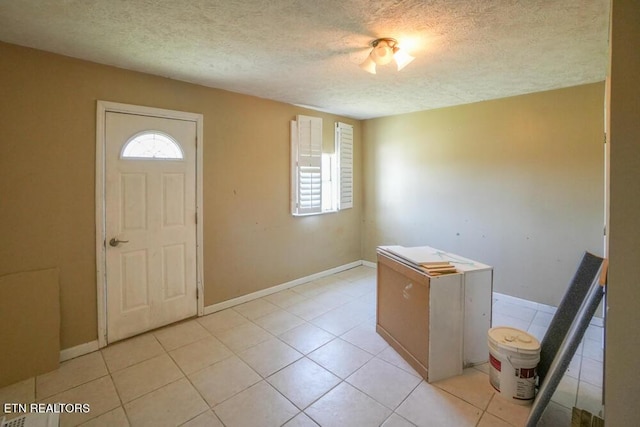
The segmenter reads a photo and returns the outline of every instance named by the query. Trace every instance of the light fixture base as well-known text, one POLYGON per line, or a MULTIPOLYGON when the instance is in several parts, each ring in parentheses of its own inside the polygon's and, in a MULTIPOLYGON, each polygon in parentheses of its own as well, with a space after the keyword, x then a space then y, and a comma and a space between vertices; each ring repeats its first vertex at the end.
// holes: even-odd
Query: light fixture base
POLYGON ((370 43, 373 48, 377 47, 381 42, 386 42, 388 46, 392 48, 393 49, 395 49, 397 44, 398 44, 397 40, 393 38, 379 38, 374 40, 370 43))

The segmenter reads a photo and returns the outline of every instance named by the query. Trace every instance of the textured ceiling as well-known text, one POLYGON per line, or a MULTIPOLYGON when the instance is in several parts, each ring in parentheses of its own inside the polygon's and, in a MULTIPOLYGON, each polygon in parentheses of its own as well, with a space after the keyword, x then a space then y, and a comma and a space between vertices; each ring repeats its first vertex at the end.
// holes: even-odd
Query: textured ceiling
POLYGON ((429 109, 589 83, 604 80, 608 61, 609 0, 378 0, 13 0, 0 2, 0 40, 101 63, 312 108, 361 119, 429 109), (392 66, 378 67, 378 75, 368 74, 358 67, 368 53, 371 40, 378 37, 393 37, 417 59, 399 73, 392 66))

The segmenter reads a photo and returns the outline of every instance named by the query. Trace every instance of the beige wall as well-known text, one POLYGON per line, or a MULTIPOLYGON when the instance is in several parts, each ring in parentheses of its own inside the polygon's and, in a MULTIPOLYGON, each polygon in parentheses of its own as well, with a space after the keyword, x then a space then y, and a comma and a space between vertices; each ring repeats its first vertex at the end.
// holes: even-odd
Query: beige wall
POLYGON ((407 246, 428 245, 487 263, 495 267, 494 290, 503 293, 547 304, 558 304, 585 250, 603 255, 604 193, 603 175, 604 83, 588 85, 428 111, 369 120, 363 122, 365 212, 363 232, 363 254, 366 260, 374 260, 376 245, 395 244, 407 246))
POLYGON ((60 317, 58 271, 54 268, 43 270, 24 272, 0 276, 0 342, 2 346, 0 353, 0 389, 5 386, 27 378, 57 369, 59 365, 60 355, 60 317))
MULTIPOLYGON (((333 124, 337 119, 354 125, 356 152, 360 150, 360 122, 275 102, 95 64, 11 45, 0 43, 0 81, 2 85, 0 108, 0 275, 52 267, 59 267, 61 302, 61 348, 68 348, 97 339, 95 224, 95 128, 96 100, 103 100, 200 113, 204 115, 204 265, 205 305, 209 305, 361 259, 360 233, 361 203, 357 197, 355 208, 334 214, 294 219, 289 212, 289 123, 298 113, 323 117, 326 145, 333 139, 333 124)), ((361 162, 355 157, 355 192, 361 194, 361 162)))
POLYGON ((610 148, 610 236, 609 250, 610 264, 607 291, 607 315, 605 339, 605 420, 608 427, 637 425, 640 418, 640 407, 637 401, 640 394, 640 383, 637 369, 640 344, 640 247, 640 87, 637 80, 640 75, 640 57, 638 53, 638 41, 640 37, 640 6, 638 1, 614 0, 612 4, 610 92, 609 120, 610 148))

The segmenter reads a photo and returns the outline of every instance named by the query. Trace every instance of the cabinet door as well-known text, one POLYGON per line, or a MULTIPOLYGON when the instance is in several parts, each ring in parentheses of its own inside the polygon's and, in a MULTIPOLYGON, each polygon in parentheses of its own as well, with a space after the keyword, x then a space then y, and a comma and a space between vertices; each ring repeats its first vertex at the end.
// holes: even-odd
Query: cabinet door
POLYGON ((429 351, 429 278, 383 255, 378 255, 378 289, 377 324, 398 343, 402 346, 407 353, 426 369, 428 369, 429 351))

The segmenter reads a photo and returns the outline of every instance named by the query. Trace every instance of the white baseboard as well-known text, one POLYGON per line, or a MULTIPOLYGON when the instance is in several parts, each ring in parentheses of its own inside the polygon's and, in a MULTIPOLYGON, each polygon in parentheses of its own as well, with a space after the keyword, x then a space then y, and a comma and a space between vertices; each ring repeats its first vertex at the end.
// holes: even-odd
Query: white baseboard
POLYGON ((377 264, 374 262, 363 260, 362 261, 362 265, 369 267, 376 268, 377 268, 377 264))
MULTIPOLYGON (((237 305, 275 293, 304 283, 324 277, 362 265, 375 268, 376 264, 366 261, 356 261, 351 263, 340 266, 291 281, 249 294, 216 304, 210 306, 204 307, 204 316, 236 305, 237 305)), ((60 363, 92 352, 99 350, 99 340, 94 340, 80 345, 65 349, 60 351, 60 363)))
POLYGON ((219 303, 204 307, 204 315, 210 314, 247 302, 293 287, 314 280, 334 274, 362 265, 371 266, 375 266, 375 264, 371 265, 372 263, 360 260, 317 273, 288 282, 255 292, 235 298, 219 303))
MULTIPOLYGON (((557 307, 552 306, 527 300, 520 298, 496 292, 493 292, 493 297, 500 300, 527 307, 536 310, 543 311, 547 313, 554 314, 557 307)), ((604 327, 604 321, 599 312, 596 312, 595 316, 590 320, 590 324, 596 326, 600 327, 604 327)))
POLYGON ((493 297, 499 300, 515 304, 536 310, 538 309, 539 304, 535 302, 520 298, 496 292, 493 292, 493 297))
POLYGON ((90 353, 99 349, 99 344, 97 340, 89 342, 73 347, 61 350, 60 353, 60 362, 62 362, 90 353))

